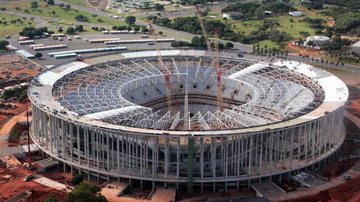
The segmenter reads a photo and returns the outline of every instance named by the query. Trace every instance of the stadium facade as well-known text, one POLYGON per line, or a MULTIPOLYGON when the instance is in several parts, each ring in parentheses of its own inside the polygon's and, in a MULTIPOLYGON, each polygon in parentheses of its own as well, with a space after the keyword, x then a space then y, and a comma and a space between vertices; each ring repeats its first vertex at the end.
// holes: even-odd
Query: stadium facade
POLYGON ((32 81, 28 91, 32 104, 32 121, 31 136, 34 142, 48 155, 74 170, 78 170, 91 176, 104 176, 110 178, 124 178, 141 182, 159 182, 172 185, 192 184, 202 186, 237 186, 266 178, 273 178, 291 174, 323 162, 334 154, 344 141, 343 108, 348 96, 347 86, 332 74, 305 64, 284 60, 269 63, 221 55, 220 63, 222 70, 222 89, 224 110, 219 111, 216 106, 216 73, 213 67, 214 63, 206 51, 184 50, 164 50, 159 53, 155 51, 144 51, 123 53, 119 55, 122 59, 92 65, 76 62, 52 68, 40 75, 32 81), (166 86, 166 80, 164 75, 166 71, 172 71, 170 87, 166 86), (171 105, 167 100, 170 93, 171 105), (157 54, 161 54, 161 61, 157 54))

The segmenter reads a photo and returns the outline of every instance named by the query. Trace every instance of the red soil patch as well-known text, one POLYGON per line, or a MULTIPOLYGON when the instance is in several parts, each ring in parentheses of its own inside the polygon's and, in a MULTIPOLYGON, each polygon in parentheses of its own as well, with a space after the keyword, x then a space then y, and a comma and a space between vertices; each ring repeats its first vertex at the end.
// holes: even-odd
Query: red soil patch
POLYGON ((41 70, 41 67, 29 61, 24 59, 17 55, 13 54, 8 54, 6 55, 0 55, 0 86, 3 87, 20 83, 21 82, 29 81, 31 78, 39 74, 41 70))
POLYGON ((329 20, 328 23, 329 28, 330 27, 334 27, 335 25, 335 21, 333 17, 329 17, 328 20, 329 20))
POLYGON ((49 197, 52 196, 56 198, 61 202, 67 194, 44 186, 32 181, 24 182, 23 179, 25 176, 30 174, 31 172, 22 167, 20 167, 13 170, 8 170, 4 168, 0 168, 0 177, 7 175, 13 176, 13 179, 6 182, 0 184, 0 201, 3 201, 11 197, 24 190, 34 190, 28 201, 40 202, 49 197))
POLYGON ((293 42, 289 42, 288 44, 288 48, 299 53, 299 54, 311 56, 309 57, 319 57, 320 55, 320 50, 311 49, 307 49, 297 46, 293 44, 291 43, 293 42))

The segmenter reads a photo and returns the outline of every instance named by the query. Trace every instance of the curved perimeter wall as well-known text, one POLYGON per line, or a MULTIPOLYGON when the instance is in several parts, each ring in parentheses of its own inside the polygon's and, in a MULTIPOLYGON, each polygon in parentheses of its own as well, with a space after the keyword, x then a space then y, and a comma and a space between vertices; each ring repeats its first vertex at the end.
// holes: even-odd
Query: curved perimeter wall
POLYGON ((219 135, 212 134, 211 131, 202 135, 179 136, 165 133, 161 135, 149 133, 138 133, 107 129, 64 119, 62 116, 49 113, 44 111, 33 104, 33 115, 31 136, 36 144, 49 155, 68 165, 97 174, 113 177, 120 177, 150 181, 184 183, 190 180, 194 183, 221 182, 235 182, 286 173, 306 167, 324 159, 337 150, 344 140, 343 106, 317 119, 296 125, 274 130, 268 129, 246 133, 219 135))

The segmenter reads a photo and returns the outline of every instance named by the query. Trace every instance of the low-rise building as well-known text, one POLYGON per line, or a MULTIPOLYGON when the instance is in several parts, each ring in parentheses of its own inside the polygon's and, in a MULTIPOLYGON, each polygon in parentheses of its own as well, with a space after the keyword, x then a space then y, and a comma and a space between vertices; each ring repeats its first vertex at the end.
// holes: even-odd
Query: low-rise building
POLYGON ((227 13, 223 13, 223 18, 232 19, 232 20, 236 20, 241 18, 243 14, 240 12, 225 12, 227 13))
POLYGON ((289 15, 293 17, 298 17, 303 16, 303 12, 299 11, 293 11, 289 12, 289 15))
POLYGON ((323 36, 317 35, 315 36, 310 36, 306 38, 305 45, 310 46, 317 47, 319 48, 323 46, 326 42, 330 41, 330 38, 326 36, 323 36))

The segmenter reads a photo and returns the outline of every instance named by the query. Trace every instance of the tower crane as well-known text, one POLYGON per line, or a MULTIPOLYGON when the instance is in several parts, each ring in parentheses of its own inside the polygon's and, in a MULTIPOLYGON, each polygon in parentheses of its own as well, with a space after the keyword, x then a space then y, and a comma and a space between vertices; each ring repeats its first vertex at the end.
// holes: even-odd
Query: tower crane
POLYGON ((214 41, 215 53, 214 60, 215 60, 214 64, 216 72, 217 82, 217 110, 222 112, 223 111, 223 107, 222 88, 222 73, 220 65, 220 61, 219 48, 218 32, 216 29, 214 32, 214 41))
POLYGON ((159 62, 163 69, 164 78, 165 82, 167 99, 167 107, 169 112, 171 117, 173 115, 172 110, 172 91, 171 84, 172 70, 169 70, 164 63, 162 58, 160 48, 158 43, 156 34, 153 33, 155 33, 155 30, 152 25, 151 21, 148 21, 149 27, 149 31, 151 35, 154 34, 154 44, 155 44, 157 52, 159 62))
POLYGON ((214 65, 216 73, 217 81, 217 110, 219 111, 223 111, 223 107, 222 88, 222 74, 220 64, 219 50, 218 43, 218 31, 214 29, 214 50, 215 54, 213 54, 212 50, 207 34, 205 27, 205 24, 200 11, 199 6, 195 6, 196 10, 196 14, 198 18, 201 29, 206 43, 208 51, 209 50, 212 61, 214 61, 214 65))

